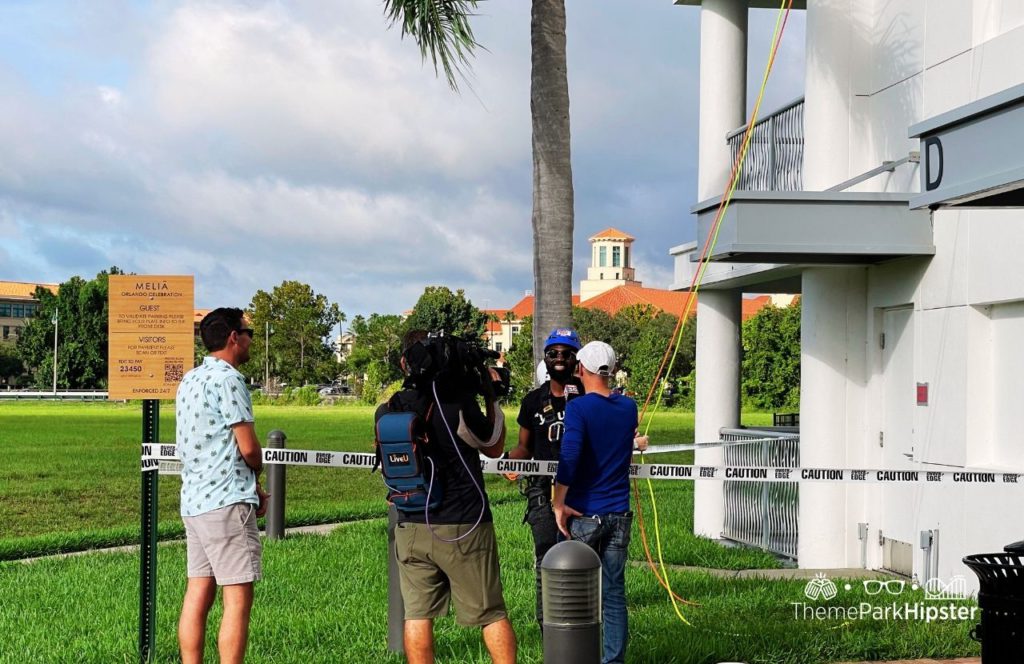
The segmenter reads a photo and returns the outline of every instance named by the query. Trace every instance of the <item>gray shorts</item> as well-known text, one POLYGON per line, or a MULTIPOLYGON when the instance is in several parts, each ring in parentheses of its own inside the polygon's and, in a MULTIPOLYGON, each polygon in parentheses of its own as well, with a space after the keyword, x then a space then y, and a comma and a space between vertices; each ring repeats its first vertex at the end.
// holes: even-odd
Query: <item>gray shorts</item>
POLYGON ((255 512, 258 506, 246 503, 236 503, 197 516, 183 517, 186 534, 187 550, 187 577, 214 577, 219 586, 249 583, 261 578, 261 545, 255 512))

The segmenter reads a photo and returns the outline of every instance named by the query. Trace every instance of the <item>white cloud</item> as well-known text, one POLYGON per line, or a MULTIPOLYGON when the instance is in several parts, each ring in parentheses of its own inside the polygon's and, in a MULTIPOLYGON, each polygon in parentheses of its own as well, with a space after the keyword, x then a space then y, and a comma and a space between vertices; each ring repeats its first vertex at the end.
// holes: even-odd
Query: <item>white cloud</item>
MULTIPOLYGON (((472 25, 485 47, 473 60, 473 87, 455 95, 422 59, 414 43, 386 25, 380 0, 297 0, 291 3, 211 1, 139 6, 114 0, 70 6, 59 27, 32 4, 22 61, 0 62, 0 233, 10 240, 0 257, 0 278, 60 281, 76 273, 90 275, 113 264, 137 272, 197 274, 197 304, 247 303, 253 292, 290 279, 301 279, 340 303, 348 313, 395 312, 409 308, 427 284, 464 288, 479 305, 510 306, 533 284, 530 219, 529 3, 483 3, 472 25)), ((577 236, 581 238, 612 224, 639 237, 634 261, 643 282, 664 287, 672 278, 664 249, 683 240, 677 220, 688 217, 678 193, 690 189, 696 114, 696 10, 652 2, 629 4, 569 1, 569 37, 577 236)))
POLYGON ((280 5, 257 6, 189 4, 172 14, 165 32, 147 55, 145 78, 151 82, 153 108, 168 141, 175 145, 216 133, 217 143, 238 159, 267 164, 282 160, 308 161, 347 172, 355 170, 386 176, 395 172, 421 172, 427 164, 435 173, 472 179, 512 159, 528 158, 528 115, 516 98, 526 80, 525 74, 517 87, 507 74, 508 62, 483 51, 475 64, 478 80, 497 78, 514 84, 478 86, 479 101, 471 94, 456 95, 421 65, 418 52, 399 40, 397 31, 385 32, 382 19, 356 11, 327 25, 306 25, 280 5))
POLYGON ((109 107, 115 109, 121 104, 123 95, 119 89, 107 86, 97 86, 97 92, 101 101, 109 107))
POLYGON ((645 287, 666 289, 672 284, 674 277, 672 261, 666 261, 655 263, 642 259, 636 259, 634 263, 636 278, 642 282, 645 287))

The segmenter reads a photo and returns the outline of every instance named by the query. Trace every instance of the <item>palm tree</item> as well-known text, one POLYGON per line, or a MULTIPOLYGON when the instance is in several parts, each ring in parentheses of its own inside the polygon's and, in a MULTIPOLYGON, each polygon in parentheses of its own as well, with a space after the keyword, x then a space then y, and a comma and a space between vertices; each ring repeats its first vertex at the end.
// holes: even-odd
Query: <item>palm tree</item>
MULTIPOLYGON (((572 260, 573 254, 574 200, 570 154, 570 133, 565 34, 566 22, 564 0, 532 0, 531 25, 531 99, 533 170, 533 209, 532 213, 535 303, 533 330, 534 363, 540 362, 545 337, 552 328, 571 325, 572 260)), ((393 23, 401 23, 403 35, 410 34, 419 45, 423 58, 431 57, 436 72, 440 64, 452 89, 458 89, 458 78, 477 44, 470 28, 469 17, 477 5, 477 0, 384 0, 386 13, 393 23)))
POLYGON ((535 304, 533 330, 534 365, 539 362, 543 353, 543 341, 552 328, 571 326, 571 303, 574 213, 574 197, 570 156, 570 131, 566 52, 566 21, 564 0, 533 0, 531 23, 531 100, 533 171, 533 208, 532 219, 534 252, 535 304))

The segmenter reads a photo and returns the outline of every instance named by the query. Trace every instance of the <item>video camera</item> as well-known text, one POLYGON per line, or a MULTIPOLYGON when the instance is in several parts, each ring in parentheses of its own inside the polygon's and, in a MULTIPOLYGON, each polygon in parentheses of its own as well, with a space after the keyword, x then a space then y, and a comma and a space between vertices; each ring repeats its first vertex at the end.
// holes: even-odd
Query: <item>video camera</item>
POLYGON ((424 339, 414 344, 403 353, 409 375, 419 387, 425 387, 429 381, 434 381, 438 386, 477 393, 486 397, 492 395, 496 397, 507 396, 510 392, 510 371, 504 367, 488 367, 487 362, 501 356, 498 352, 487 349, 477 340, 471 340, 452 335, 446 335, 442 332, 432 332, 424 339), (495 370, 499 376, 499 380, 493 381, 488 368, 495 370))

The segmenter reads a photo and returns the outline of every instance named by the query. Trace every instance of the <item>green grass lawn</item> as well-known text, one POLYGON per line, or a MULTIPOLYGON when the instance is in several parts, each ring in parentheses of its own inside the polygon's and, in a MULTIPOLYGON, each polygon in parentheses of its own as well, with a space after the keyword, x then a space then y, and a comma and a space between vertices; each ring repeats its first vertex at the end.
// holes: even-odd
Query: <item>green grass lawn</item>
MULTIPOLYGON (((386 578, 384 502, 379 476, 358 470, 288 467, 288 524, 352 521, 328 537, 308 536, 267 543, 264 558, 266 578, 259 586, 248 662, 400 662, 401 658, 385 653, 386 578)), ((681 608, 692 627, 678 621, 667 597, 646 565, 635 565, 627 573, 631 628, 631 662, 704 663, 731 661, 772 664, 973 655, 979 650, 967 637, 967 623, 923 623, 876 620, 797 620, 791 602, 802 601, 804 582, 722 579, 695 572, 669 571, 674 590, 701 605, 681 608)), ((139 451, 141 408, 135 404, 0 403, 0 506, 0 559, 138 541, 139 512, 139 451)), ((0 662, 130 662, 137 657, 138 554, 97 553, 65 559, 0 563, 0 662)), ((521 521, 523 506, 514 484, 492 475, 486 480, 494 502, 507 604, 520 641, 521 662, 541 661, 541 637, 533 619, 532 542, 521 521)), ((736 569, 779 566, 774 558, 757 550, 726 548, 692 535, 693 482, 654 482, 666 563, 736 569)), ((273 428, 285 430, 291 448, 368 451, 372 434, 370 407, 257 407, 257 428, 263 438, 273 428)), ((175 623, 184 585, 184 546, 178 541, 159 548, 158 662, 176 662, 175 623)), ((449 618, 438 625, 438 659, 442 662, 488 662, 476 631, 457 628, 449 618)), ((666 412, 656 416, 651 433, 654 444, 691 441, 693 414, 666 412)), ((180 535, 176 477, 162 477, 160 484, 160 529, 164 539, 180 535)), ((173 416, 166 405, 161 419, 162 441, 173 440, 173 416)), ((653 462, 691 463, 690 452, 648 458, 653 462)), ((867 599, 856 588, 832 602, 850 605, 867 599)), ((652 543, 650 502, 644 485, 641 504, 652 543)), ((643 559, 639 530, 635 527, 631 555, 636 562, 643 559)), ((767 414, 744 415, 746 424, 767 424, 767 414)), ((208 654, 214 653, 212 632, 208 654)))
MULTIPOLYGON (((679 622, 665 594, 647 569, 632 566, 626 574, 631 626, 630 662, 710 664, 725 661, 779 664, 977 655, 978 649, 969 639, 967 623, 929 623, 871 620, 796 620, 791 602, 803 601, 804 581, 723 580, 700 573, 671 572, 675 591, 701 605, 681 609, 693 627, 679 622)), ((386 527, 383 519, 347 524, 328 537, 306 536, 266 543, 264 557, 265 578, 258 586, 248 661, 256 663, 401 662, 401 657, 386 653, 386 527)), ((136 655, 138 557, 127 553, 97 553, 73 558, 0 563, 0 629, 4 635, 0 662, 130 662, 136 655)), ((530 538, 518 505, 504 504, 494 509, 506 600, 519 640, 521 663, 542 661, 541 637, 533 618, 533 576, 530 538)), ((184 546, 173 542, 159 549, 157 635, 158 662, 176 662, 175 624, 184 587, 184 546)), ((437 624, 438 662, 487 662, 477 630, 458 628, 450 617, 437 624)), ((841 596, 843 606, 870 599, 856 589, 841 596)), ((210 632, 207 654, 214 654, 214 631, 210 632)))
MULTIPOLYGON (((0 469, 0 502, 6 512, 0 523, 0 560, 138 542, 139 524, 141 405, 108 403, 0 402, 0 449, 6 462, 0 469)), ((381 516, 385 510, 380 476, 364 470, 291 467, 287 469, 287 523, 294 526, 381 516)), ((262 439, 272 429, 281 429, 288 435, 287 447, 299 449, 370 451, 372 444, 372 408, 356 406, 332 407, 304 407, 256 406, 257 429, 262 439)), ((665 562, 730 568, 777 567, 776 559, 761 552, 743 549, 728 550, 692 535, 692 482, 654 482, 662 532, 663 551, 665 562)), ((667 411, 655 415, 651 430, 653 444, 692 442, 693 414, 667 411)), ((160 535, 163 540, 183 535, 178 510, 179 479, 165 475, 160 482, 160 535)), ((497 476, 487 476, 488 490, 494 502, 520 501, 516 486, 497 476)), ((161 410, 160 440, 174 441, 173 406, 165 403, 161 410)), ((691 463, 692 453, 651 456, 650 461, 691 463)), ((744 417, 751 424, 766 424, 771 416, 754 414, 744 417)), ((634 557, 645 556, 637 538, 634 557)), ((645 514, 651 509, 643 483, 645 514)))

